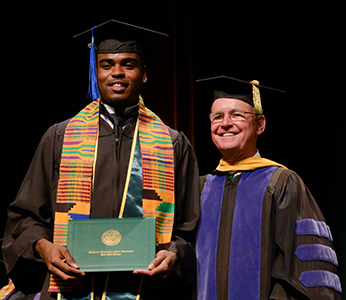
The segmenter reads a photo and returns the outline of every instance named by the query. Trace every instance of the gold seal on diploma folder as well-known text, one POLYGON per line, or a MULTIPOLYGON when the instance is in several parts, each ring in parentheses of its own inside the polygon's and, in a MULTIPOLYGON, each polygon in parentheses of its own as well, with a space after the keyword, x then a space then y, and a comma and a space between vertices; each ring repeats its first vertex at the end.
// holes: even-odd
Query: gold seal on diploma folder
POLYGON ((120 233, 116 230, 108 230, 102 234, 101 239, 104 244, 108 246, 112 246, 116 245, 120 242, 122 237, 120 233))

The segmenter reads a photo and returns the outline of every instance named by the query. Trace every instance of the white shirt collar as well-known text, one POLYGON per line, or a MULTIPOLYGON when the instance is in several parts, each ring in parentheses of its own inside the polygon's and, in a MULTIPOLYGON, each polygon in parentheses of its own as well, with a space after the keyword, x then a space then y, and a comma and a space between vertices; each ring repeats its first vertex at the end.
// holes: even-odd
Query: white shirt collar
POLYGON ((252 157, 261 157, 260 153, 259 152, 257 148, 257 151, 255 155, 252 157))

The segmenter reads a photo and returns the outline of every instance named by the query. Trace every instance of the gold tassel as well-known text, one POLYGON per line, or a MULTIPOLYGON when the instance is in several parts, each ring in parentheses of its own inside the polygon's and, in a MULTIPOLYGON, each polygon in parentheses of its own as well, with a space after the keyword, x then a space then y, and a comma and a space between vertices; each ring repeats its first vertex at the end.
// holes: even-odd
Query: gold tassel
POLYGON ((252 85, 253 100, 254 106, 256 113, 262 115, 263 113, 263 111, 261 103, 261 99, 259 89, 259 82, 256 80, 254 80, 250 82, 252 85))

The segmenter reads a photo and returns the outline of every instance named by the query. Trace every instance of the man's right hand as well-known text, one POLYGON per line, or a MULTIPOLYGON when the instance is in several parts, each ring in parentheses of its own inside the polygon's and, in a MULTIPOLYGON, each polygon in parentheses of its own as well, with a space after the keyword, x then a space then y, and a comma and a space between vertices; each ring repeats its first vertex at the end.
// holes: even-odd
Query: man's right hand
POLYGON ((66 247, 59 245, 54 244, 49 241, 45 239, 41 239, 36 242, 35 249, 39 255, 43 258, 48 268, 51 273, 56 275, 62 279, 66 281, 71 280, 80 280, 86 274, 82 271, 81 271, 66 247))

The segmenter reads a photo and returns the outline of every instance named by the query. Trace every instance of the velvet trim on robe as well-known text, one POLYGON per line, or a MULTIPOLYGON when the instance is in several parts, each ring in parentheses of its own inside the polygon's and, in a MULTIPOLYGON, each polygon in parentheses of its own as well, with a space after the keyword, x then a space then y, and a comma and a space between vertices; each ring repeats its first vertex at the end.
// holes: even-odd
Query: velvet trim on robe
MULTIPOLYGON (((269 167, 267 168, 261 168, 253 172, 245 172, 239 185, 234 214, 229 269, 229 295, 228 299, 240 299, 243 297, 247 299, 259 299, 260 274, 261 264, 261 226, 263 195, 269 181, 276 167, 269 167), (250 188, 255 185, 259 187, 254 191, 250 188)), ((221 177, 216 175, 209 175, 201 197, 202 212, 199 226, 197 234, 197 260, 204 263, 198 263, 198 271, 197 292, 199 300, 217 299, 216 276, 217 245, 225 177, 221 177)))

